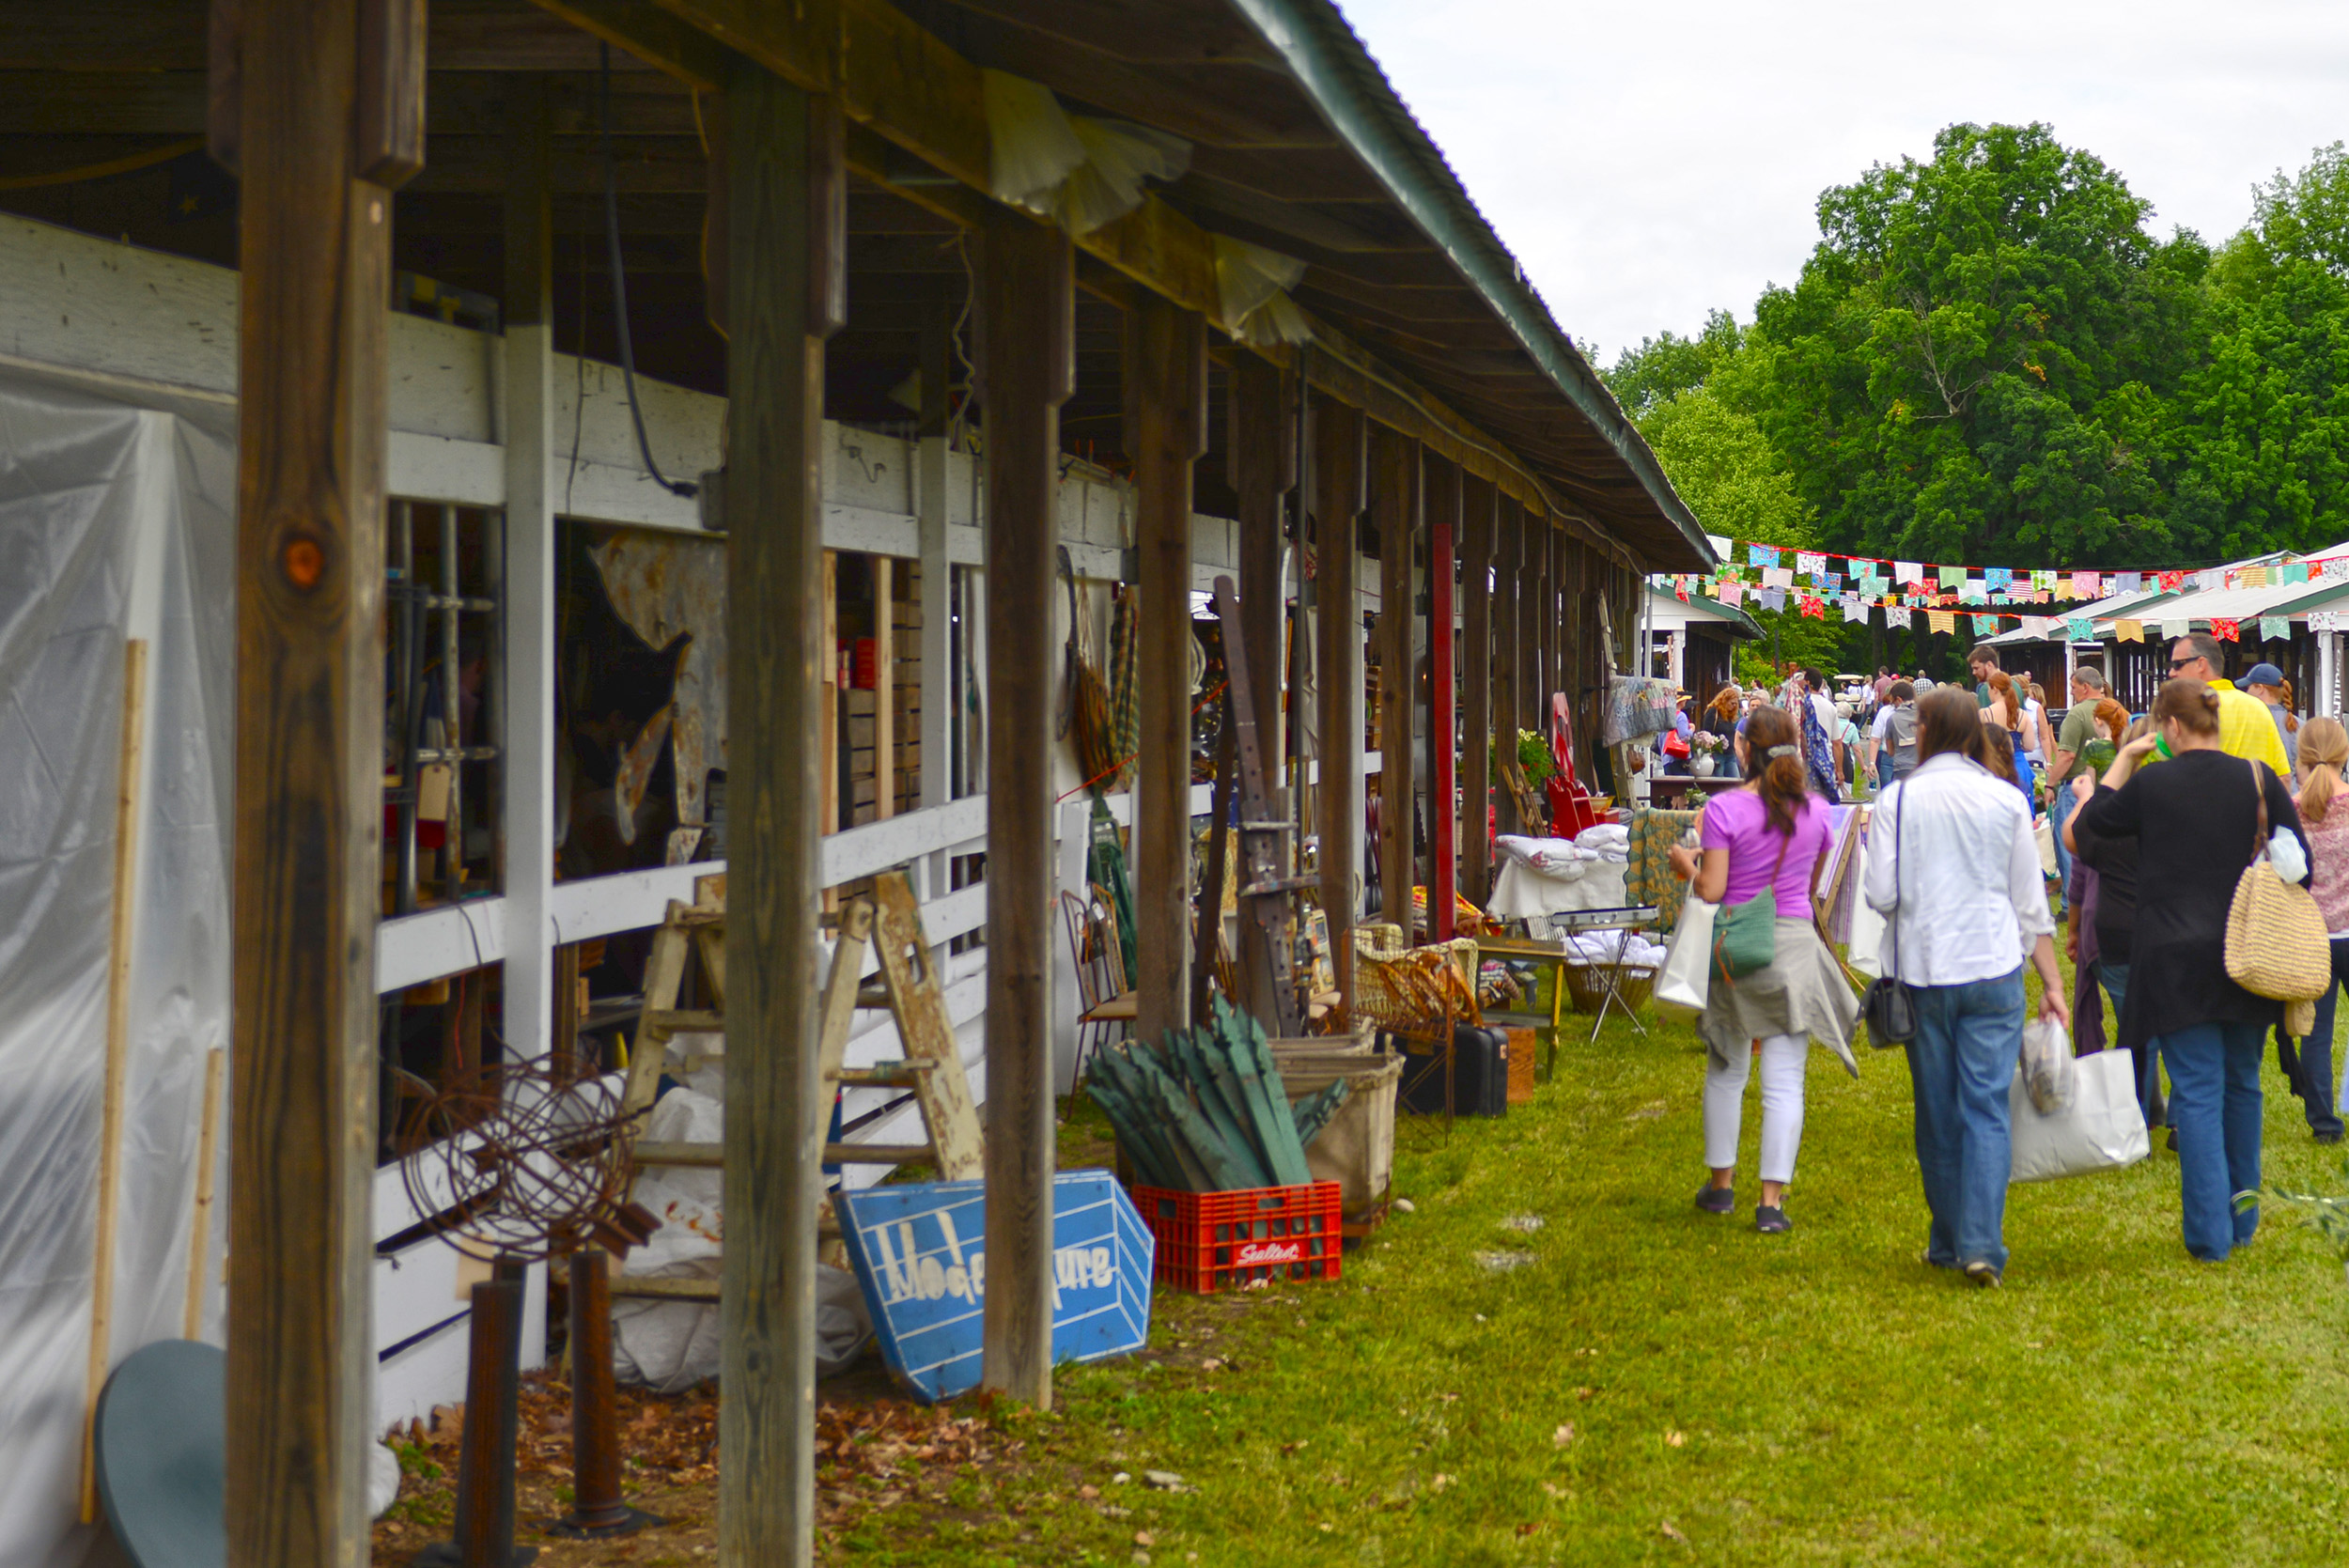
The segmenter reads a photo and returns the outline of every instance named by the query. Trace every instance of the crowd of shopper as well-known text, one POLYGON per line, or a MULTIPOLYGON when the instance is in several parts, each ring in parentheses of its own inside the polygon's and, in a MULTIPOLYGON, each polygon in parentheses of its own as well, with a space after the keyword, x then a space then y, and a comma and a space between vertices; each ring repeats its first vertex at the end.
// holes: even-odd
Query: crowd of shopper
POLYGON ((1698 1031, 1705 1041, 1703 1211, 1733 1212, 1742 1101, 1754 1061, 1762 1063, 1759 1230, 1783 1233, 1804 1113, 1804 1063, 1813 1042, 1851 1064, 1859 1008, 1817 904, 1838 803, 1872 799, 1859 895, 1885 920, 1876 968, 1914 1004, 1914 1038, 1907 1041, 1917 1158, 1929 1219, 1922 1262, 1994 1286, 2008 1267, 2002 1219, 2010 1173, 2010 1096, 2029 1014, 2066 1029, 2082 1053, 2110 1045, 2132 1055, 2140 1110, 2180 1161, 2182 1241, 2193 1257, 2217 1262, 2251 1238, 2260 1221, 2262 1064, 2268 1032, 2318 1141, 2341 1140, 2331 1036, 2349 964, 2349 729, 2333 717, 2302 717, 2282 671, 2263 662, 2228 680, 2223 646, 2205 632, 2175 639, 2150 711, 2134 717, 2095 666, 2075 669, 2060 713, 2034 681, 2001 669, 1995 648, 1973 649, 1970 687, 1882 669, 1838 702, 1820 671, 1799 670, 1778 691, 1723 689, 1709 705, 1710 721, 1734 737, 1722 769, 1742 783, 1707 801, 1692 846, 1673 853, 1695 895, 1730 914, 1766 894, 1774 901, 1776 950, 1767 966, 1734 978, 1717 965, 1698 1031), (2271 846, 2279 875, 2309 889, 2329 936, 2332 983, 2302 1036, 2285 1034, 2285 1005, 2237 985, 2226 966, 2228 915, 2245 869, 2271 846), (2057 957, 2058 935, 2075 971, 2069 990, 2057 957))

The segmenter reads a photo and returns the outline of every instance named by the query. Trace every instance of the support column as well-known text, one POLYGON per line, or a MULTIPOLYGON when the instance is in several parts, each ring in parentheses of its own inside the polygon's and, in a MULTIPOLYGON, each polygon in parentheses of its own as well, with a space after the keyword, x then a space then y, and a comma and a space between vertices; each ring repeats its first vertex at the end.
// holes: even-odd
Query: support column
POLYGON ((1371 512, 1378 532, 1380 600, 1377 628, 1381 672, 1378 735, 1381 755, 1379 852, 1382 920, 1402 925, 1407 945, 1416 941, 1410 901, 1415 878, 1413 730, 1414 685, 1412 571, 1419 504, 1420 451, 1418 444, 1383 427, 1370 427, 1372 448, 1371 512))
POLYGON ((1155 1048, 1167 1030, 1189 1028, 1190 877, 1190 534, 1193 465, 1206 447, 1206 332, 1204 317, 1148 294, 1128 316, 1124 370, 1127 383, 1128 456, 1134 460, 1140 567, 1138 647, 1140 749, 1136 779, 1135 877, 1137 1035, 1155 1048))
POLYGON ((1490 848, 1486 829, 1491 792, 1493 722, 1491 646, 1493 610, 1490 578, 1496 492, 1491 483, 1460 474, 1463 523, 1461 556, 1462 623, 1459 665, 1461 673, 1461 801, 1458 841, 1460 892, 1482 908, 1491 893, 1490 848))
POLYGON ((1439 459, 1427 458, 1423 469, 1423 494, 1429 546, 1431 703, 1427 746, 1430 807, 1431 872, 1429 889, 1432 939, 1441 943, 1454 938, 1459 815, 1455 772, 1457 735, 1455 722, 1454 570, 1460 505, 1460 470, 1439 459))
POLYGON ((838 324, 844 187, 838 107, 743 63, 727 85, 721 193, 727 213, 728 425, 729 921, 736 960, 728 976, 723 1197, 730 1226, 723 1258, 719 1561, 801 1568, 813 1560, 815 1269, 821 1141, 830 1108, 818 1096, 817 970, 819 871, 818 690, 830 650, 822 645, 820 459, 824 339, 838 324))
POLYGON ((1362 636, 1358 594, 1357 527, 1362 502, 1364 420, 1361 411, 1326 399, 1315 406, 1315 591, 1319 735, 1319 878, 1338 991, 1349 1012, 1354 999, 1353 929, 1359 907, 1362 814, 1359 807, 1361 737, 1356 727, 1362 687, 1362 636))
MULTIPOLYGON (((504 254, 504 353, 505 579, 500 587, 504 638, 503 676, 497 691, 508 940, 504 963, 503 1039, 507 1059, 534 1060, 549 1054, 568 999, 557 992, 547 904, 553 878, 556 628, 552 268, 552 138, 548 86, 543 77, 519 77, 509 98, 504 254)), ((525 1323, 525 1358, 533 1363, 543 1354, 544 1323, 525 1323)))
POLYGON ((1283 574, 1285 552, 1283 497, 1297 483, 1297 444, 1290 380, 1279 368, 1249 352, 1235 355, 1229 388, 1231 482, 1238 497, 1238 583, 1244 650, 1250 670, 1255 713, 1268 770, 1276 766, 1281 748, 1272 738, 1284 733, 1282 716, 1285 598, 1283 574))
POLYGON ((1051 1056, 1054 886, 1051 774, 1056 648, 1052 612, 1060 405, 1074 392, 1073 248, 1066 234, 1002 207, 988 208, 977 321, 987 454, 988 707, 995 728, 988 751, 988 886, 986 1222, 983 1384, 1039 1408, 1050 1405, 1053 1270, 1054 1087, 1051 1056))
MULTIPOLYGON (((1492 660, 1492 717, 1497 744, 1511 757, 1516 754, 1521 721, 1518 675, 1521 660, 1521 613, 1526 597, 1523 585, 1521 513, 1513 502, 1498 498, 1495 511, 1497 531, 1493 572, 1495 640, 1492 660)), ((1499 791, 1499 820, 1504 832, 1524 832, 1530 826, 1521 821, 1512 791, 1499 791)))
MULTIPOLYGON (((370 1322, 378 1009, 373 972, 381 824, 383 534, 390 192, 365 178, 379 163, 354 143, 396 102, 382 75, 360 101, 360 6, 244 0, 226 48, 235 71, 215 66, 211 146, 241 175, 235 779, 233 805, 232 1097, 228 1242, 225 1510, 228 1560, 243 1568, 358 1562, 367 1550, 366 1484, 373 1355, 370 1322)), ((422 11, 378 44, 386 73, 410 67, 420 152, 423 67, 422 11)))

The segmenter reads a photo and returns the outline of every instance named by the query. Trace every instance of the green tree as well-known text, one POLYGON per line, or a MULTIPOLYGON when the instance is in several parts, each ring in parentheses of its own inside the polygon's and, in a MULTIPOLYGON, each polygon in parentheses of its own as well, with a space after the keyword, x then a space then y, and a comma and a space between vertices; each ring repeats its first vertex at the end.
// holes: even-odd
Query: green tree
POLYGON ((1718 366, 1739 351, 1741 334, 1731 314, 1718 309, 1708 315, 1704 330, 1695 338, 1687 338, 1667 331, 1620 353, 1613 367, 1602 375, 1622 406, 1638 420, 1657 406, 1680 394, 1703 385, 1718 366))
POLYGON ((2142 425, 2146 402, 2162 398, 2193 356, 2196 289, 2208 252, 2190 233, 2160 245, 2144 231, 2151 207, 2091 153, 2062 147, 2046 126, 1951 126, 1937 135, 1932 160, 1873 167, 1859 182, 1825 192, 1818 206, 1823 237, 1793 289, 1768 289, 1757 306, 1757 333, 1771 344, 1772 384, 1755 412, 1829 540, 1874 555, 1952 562, 2139 560, 2171 553, 2163 501, 2142 425))

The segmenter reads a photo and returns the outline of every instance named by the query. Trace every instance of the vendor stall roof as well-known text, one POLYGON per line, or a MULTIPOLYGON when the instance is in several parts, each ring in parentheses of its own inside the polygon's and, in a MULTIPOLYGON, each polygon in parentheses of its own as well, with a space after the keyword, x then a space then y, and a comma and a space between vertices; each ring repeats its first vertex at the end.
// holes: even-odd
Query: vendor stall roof
POLYGON ((1676 630, 1692 622, 1719 626, 1735 640, 1759 640, 1763 634, 1758 623, 1743 609, 1726 605, 1714 598, 1693 594, 1684 602, 1669 589, 1649 584, 1651 629, 1661 631, 1676 630))

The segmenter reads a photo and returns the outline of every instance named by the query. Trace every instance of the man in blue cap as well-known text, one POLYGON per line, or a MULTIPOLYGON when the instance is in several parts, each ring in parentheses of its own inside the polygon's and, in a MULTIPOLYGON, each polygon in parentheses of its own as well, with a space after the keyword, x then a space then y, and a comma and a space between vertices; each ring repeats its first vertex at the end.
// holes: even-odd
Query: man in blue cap
POLYGON ((2296 768, 2296 732, 2299 721, 2289 706, 2287 680, 2279 668, 2272 663, 2261 662, 2248 670, 2238 683, 2239 689, 2262 702, 2267 708, 2288 757, 2296 768))

